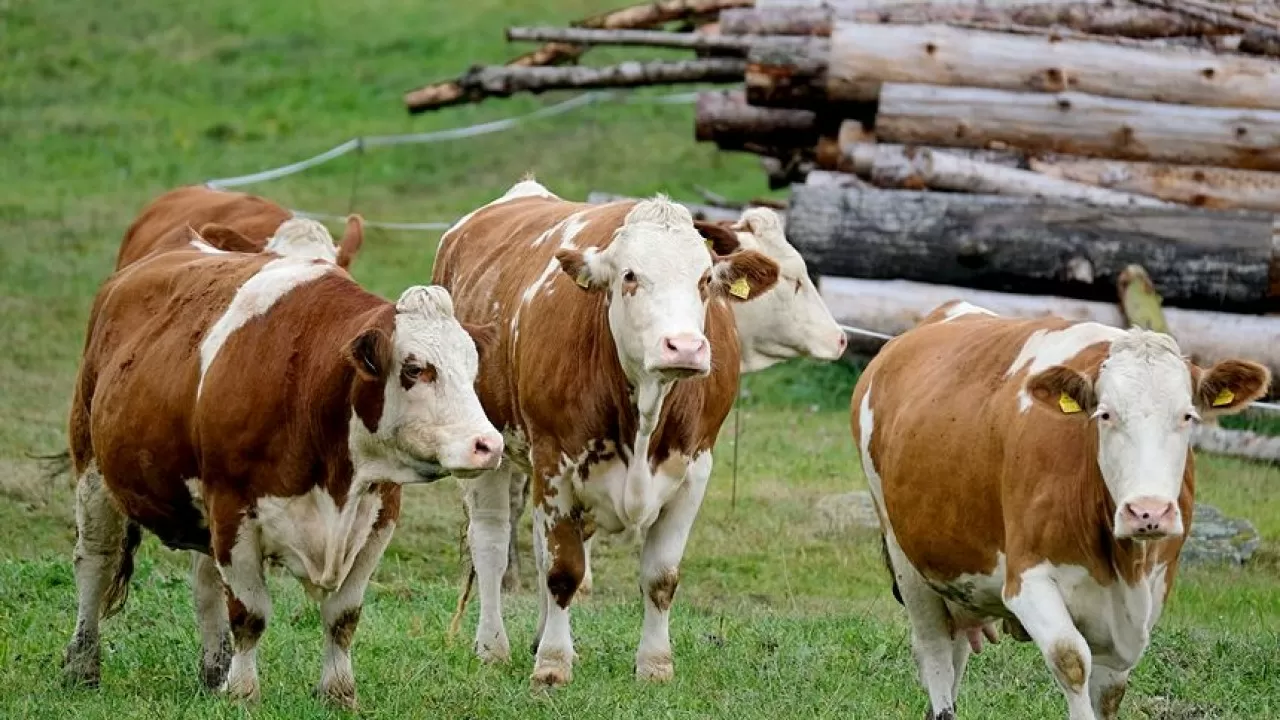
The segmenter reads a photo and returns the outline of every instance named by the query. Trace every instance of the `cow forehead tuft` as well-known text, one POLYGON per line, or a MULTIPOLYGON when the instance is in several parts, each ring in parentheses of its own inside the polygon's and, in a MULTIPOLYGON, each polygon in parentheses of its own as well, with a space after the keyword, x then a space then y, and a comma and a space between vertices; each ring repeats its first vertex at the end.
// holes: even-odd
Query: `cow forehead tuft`
POLYGON ((434 286, 412 286, 406 289, 397 300, 396 309, 398 313, 414 313, 430 316, 453 317, 454 313, 451 295, 444 287, 434 286))

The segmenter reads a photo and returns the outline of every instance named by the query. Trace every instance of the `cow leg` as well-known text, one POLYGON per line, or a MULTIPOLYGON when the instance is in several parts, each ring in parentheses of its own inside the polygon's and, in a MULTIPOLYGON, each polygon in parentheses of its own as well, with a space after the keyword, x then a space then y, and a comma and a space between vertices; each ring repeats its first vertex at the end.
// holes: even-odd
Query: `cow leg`
POLYGON ((1126 691, 1129 671, 1125 670, 1117 670, 1107 666, 1096 657, 1089 680, 1090 699, 1095 712, 1100 720, 1116 720, 1119 716, 1119 710, 1126 691))
POLYGON ((221 686, 227 675, 232 655, 232 648, 226 598, 221 576, 212 557, 192 551, 192 582, 196 616, 202 644, 202 652, 200 674, 202 682, 207 689, 214 690, 221 686))
POLYGON ((223 689, 231 699, 253 701, 261 697, 256 658, 257 646, 271 615, 272 605, 266 584, 264 563, 258 538, 258 529, 248 517, 241 517, 239 509, 234 513, 232 522, 218 522, 222 508, 215 498, 210 498, 210 516, 216 520, 211 524, 214 557, 219 559, 218 566, 226 591, 226 601, 234 651, 223 689))
POLYGON ((514 592, 520 589, 520 562, 518 548, 518 533, 519 521, 523 514, 528 498, 530 484, 528 476, 521 473, 512 473, 509 491, 510 508, 509 513, 510 538, 508 548, 507 565, 502 577, 502 591, 507 592, 514 592))
POLYGON ((464 496, 468 513, 468 538, 472 562, 479 589, 479 615, 474 650, 483 662, 507 662, 510 658, 510 647, 502 616, 502 580, 507 565, 510 536, 511 488, 516 476, 504 469, 484 473, 470 482, 464 496))
POLYGON ((1091 652, 1083 636, 1075 626, 1054 580, 1048 575, 1033 568, 1022 576, 1021 588, 1017 596, 1006 598, 1005 603, 1040 649, 1054 677, 1066 698, 1071 720, 1097 720, 1090 697, 1091 652))
POLYGON ((569 683, 572 678, 572 665, 575 658, 570 628, 569 607, 583 577, 583 530, 581 517, 572 512, 571 483, 565 478, 553 477, 548 479, 542 502, 534 506, 534 530, 538 549, 540 588, 542 609, 535 663, 531 681, 534 686, 557 686, 569 683))
POLYGON ((322 600, 320 609, 326 632, 321 678, 316 689, 316 695, 339 707, 355 710, 357 706, 357 694, 350 650, 361 613, 365 592, 370 580, 388 545, 395 528, 393 522, 374 528, 357 554, 347 575, 340 587, 322 600))
POLYGON ((124 563, 129 523, 112 502, 95 464, 91 463, 78 480, 76 490, 76 513, 77 539, 74 554, 74 567, 78 596, 77 619, 74 634, 65 651, 63 668, 67 681, 96 687, 100 679, 99 621, 124 599, 120 595, 128 589, 117 587, 117 578, 124 563))
POLYGON ((955 720, 955 698, 958 690, 960 673, 967 662, 969 649, 967 639, 962 632, 959 637, 953 637, 949 615, 944 599, 929 587, 924 579, 903 554, 895 538, 890 534, 885 538, 893 574, 909 619, 913 652, 922 682, 930 698, 930 720, 955 720))
POLYGON ((688 468, 684 483, 670 499, 655 522, 645 533, 640 562, 640 587, 645 608, 641 639, 636 653, 635 672, 637 679, 664 682, 673 678, 674 666, 669 635, 669 614, 679 579, 679 567, 693 525, 704 497, 712 468, 712 454, 704 451, 688 468))
POLYGON ((577 592, 579 597, 584 597, 590 594, 593 590, 593 577, 591 565, 591 550, 595 535, 591 535, 583 540, 584 566, 583 578, 580 584, 577 592))

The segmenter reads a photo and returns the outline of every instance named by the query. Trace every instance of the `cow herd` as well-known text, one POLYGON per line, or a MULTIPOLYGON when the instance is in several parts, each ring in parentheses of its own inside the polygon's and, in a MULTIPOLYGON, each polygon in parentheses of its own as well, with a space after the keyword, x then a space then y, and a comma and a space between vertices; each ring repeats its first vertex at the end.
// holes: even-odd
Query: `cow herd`
MULTIPOLYGON (((70 680, 97 685, 100 672, 99 622, 123 607, 143 528, 171 548, 190 552, 203 684, 240 700, 260 695, 255 651, 271 617, 267 569, 282 566, 319 603, 326 643, 316 693, 338 706, 356 706, 350 650, 367 586, 399 518, 401 486, 454 476, 462 484, 479 614, 473 650, 486 663, 510 659, 501 596, 517 586, 516 522, 530 504, 539 613, 532 684, 547 687, 570 683, 575 659, 569 610, 575 596, 590 590, 590 544, 597 534, 625 534, 640 539, 639 585, 644 609, 634 668, 637 679, 665 682, 675 673, 668 621, 688 540, 711 475, 713 448, 742 376, 793 357, 839 358, 847 344, 772 210, 752 208, 735 223, 705 223, 665 197, 594 205, 564 201, 530 178, 458 221, 441 239, 429 285, 406 288, 393 303, 364 290, 347 272, 363 243, 362 221, 353 215, 339 244, 323 226, 257 197, 194 186, 156 198, 127 231, 115 267, 94 298, 70 415, 69 437, 76 476, 76 625, 63 664, 70 680)), ((852 432, 879 517, 894 595, 907 609, 913 650, 933 718, 951 718, 967 657, 997 635, 995 624, 1040 648, 1074 719, 1113 718, 1167 596, 1191 519, 1194 469, 1188 438, 1193 423, 1242 409, 1270 386, 1266 368, 1240 359, 1201 368, 1185 359, 1169 336, 1055 319, 1005 319, 963 302, 950 302, 886 345, 862 375, 852 396, 852 432)))

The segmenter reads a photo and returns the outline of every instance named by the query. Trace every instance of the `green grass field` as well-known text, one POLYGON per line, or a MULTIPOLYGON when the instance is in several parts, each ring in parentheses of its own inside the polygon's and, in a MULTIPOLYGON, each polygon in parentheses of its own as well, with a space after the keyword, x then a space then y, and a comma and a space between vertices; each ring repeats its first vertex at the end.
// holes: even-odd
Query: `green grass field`
MULTIPOLYGON (((262 650, 263 703, 247 710, 201 692, 186 559, 146 540, 126 611, 104 625, 103 684, 98 691, 63 689, 57 666, 74 621, 72 488, 68 478, 48 481, 31 455, 65 448, 64 420, 91 296, 111 267, 123 229, 149 198, 175 185, 258 170, 310 156, 353 136, 439 129, 523 113, 566 97, 520 98, 409 118, 400 105, 401 92, 481 61, 500 61, 513 52, 500 38, 505 25, 560 22, 612 6, 587 0, 438 2, 285 0, 273 3, 31 0, 0 0, 0 348, 0 647, 0 718, 325 717, 335 714, 309 697, 319 672, 321 629, 317 613, 290 578, 273 578, 277 609, 262 650)), ((847 367, 795 363, 747 380, 734 496, 732 420, 721 440, 714 483, 691 541, 672 624, 678 678, 668 686, 638 685, 630 676, 641 616, 634 548, 619 542, 597 544, 596 594, 574 609, 578 661, 573 685, 549 695, 529 692, 530 654, 518 651, 510 667, 481 667, 469 652, 475 604, 456 642, 444 639, 456 595, 462 515, 454 482, 407 490, 405 518, 370 591, 354 652, 363 716, 388 718, 549 717, 919 718, 926 704, 911 661, 904 616, 892 597, 872 534, 825 534, 813 508, 823 496, 862 488, 844 408, 855 377, 847 367)), ((388 220, 451 220, 493 197, 530 169, 563 196, 579 198, 591 189, 692 198, 694 184, 739 197, 766 194, 756 161, 693 143, 691 106, 599 105, 487 137, 369 152, 360 161, 358 190, 353 194, 354 155, 291 179, 248 188, 295 207, 388 220)), ((1249 569, 1193 568, 1183 573, 1150 652, 1133 677, 1124 718, 1269 718, 1280 711, 1280 472, 1229 460, 1204 459, 1199 498, 1256 522, 1265 542, 1249 569)), ((1034 647, 1005 642, 973 660, 959 702, 964 718, 1061 718, 1064 706, 1034 647)), ((435 234, 372 231, 354 272, 358 279, 386 296, 429 277, 435 234)), ((536 620, 532 594, 524 590, 506 605, 513 647, 527 647, 536 620)))

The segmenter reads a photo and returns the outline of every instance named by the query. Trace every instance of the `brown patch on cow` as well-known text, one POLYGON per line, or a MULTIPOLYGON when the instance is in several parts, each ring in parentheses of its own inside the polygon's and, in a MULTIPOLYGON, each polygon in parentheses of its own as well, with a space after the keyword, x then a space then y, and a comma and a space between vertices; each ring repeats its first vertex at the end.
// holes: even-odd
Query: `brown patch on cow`
POLYGON ((717 256, 724 256, 736 252, 741 248, 736 232, 720 223, 707 221, 695 220, 694 227, 704 239, 710 241, 712 253, 717 256))
POLYGON ((1238 360, 1223 360, 1207 369, 1201 370, 1193 366, 1192 375, 1195 388, 1195 404, 1202 413, 1231 413, 1244 408, 1249 403, 1265 394, 1270 383, 1270 373, 1267 368, 1256 363, 1238 360), (1214 401, 1225 391, 1231 394, 1231 399, 1226 404, 1214 407, 1214 401))
POLYGON ((348 650, 351 646, 354 634, 361 616, 362 606, 356 606, 343 611, 328 629, 329 635, 335 645, 344 650, 348 650))
POLYGON ((438 379, 438 370, 432 363, 420 361, 414 354, 409 354, 402 363, 402 368, 399 378, 401 386, 406 392, 419 382, 432 383, 438 379))
POLYGON ((664 612, 670 609, 679 581, 679 571, 675 567, 665 571, 657 578, 650 582, 648 589, 648 597, 657 609, 664 612))
POLYGON ((567 608, 580 585, 585 572, 585 553, 580 524, 574 516, 557 520, 547 534, 548 548, 552 561, 546 580, 548 590, 561 608, 567 608))
POLYGON ((243 193, 215 190, 202 186, 186 186, 163 194, 147 205, 127 230, 117 257, 116 269, 120 269, 154 252, 189 249, 190 228, 199 228, 202 234, 213 224, 236 234, 235 239, 221 230, 212 230, 213 237, 204 238, 214 247, 237 252, 257 253, 261 251, 280 225, 292 216, 291 212, 263 198, 243 193))
POLYGON ((746 250, 718 259, 713 268, 714 278, 712 286, 715 295, 737 301, 745 301, 767 291, 776 284, 779 274, 779 268, 776 262, 759 251, 746 250), (745 280, 749 289, 749 295, 744 298, 730 292, 731 285, 740 280, 745 280))
POLYGON ((463 328, 471 338, 476 348, 479 360, 482 364, 486 355, 495 350, 498 337, 497 327, 493 322, 479 325, 466 323, 462 323, 463 328))
POLYGON ((255 646, 265 630, 266 622, 263 617, 249 611, 241 601, 228 592, 228 611, 231 630, 235 645, 236 651, 245 651, 255 646))
POLYGON ((1073 692, 1081 692, 1087 679, 1084 661, 1079 652, 1067 641, 1058 641, 1050 651, 1050 659, 1060 680, 1073 692))
POLYGON ((259 251, 261 246, 233 228, 217 223, 205 223, 198 231, 198 238, 217 249, 229 252, 251 253, 259 251))
POLYGON ((1092 380, 1074 369, 1059 365, 1048 368, 1027 381, 1027 390, 1035 400, 1049 407, 1059 414, 1066 414, 1059 404, 1061 396, 1065 394, 1077 403, 1082 412, 1074 413, 1082 420, 1087 420, 1097 407, 1097 399, 1092 380))
POLYGON ((1116 720, 1119 714, 1119 710, 1127 688, 1126 684, 1119 684, 1106 688, 1103 692, 1100 700, 1101 720, 1116 720))

